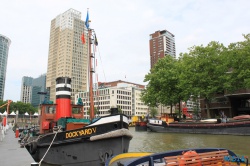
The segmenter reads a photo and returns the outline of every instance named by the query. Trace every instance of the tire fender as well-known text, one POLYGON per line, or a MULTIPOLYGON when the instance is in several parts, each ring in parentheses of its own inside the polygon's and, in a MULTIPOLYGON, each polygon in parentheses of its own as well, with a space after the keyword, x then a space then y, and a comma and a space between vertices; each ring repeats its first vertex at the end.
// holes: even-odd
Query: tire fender
POLYGON ((37 142, 31 142, 30 147, 30 151, 29 149, 30 154, 35 154, 37 149, 37 142))

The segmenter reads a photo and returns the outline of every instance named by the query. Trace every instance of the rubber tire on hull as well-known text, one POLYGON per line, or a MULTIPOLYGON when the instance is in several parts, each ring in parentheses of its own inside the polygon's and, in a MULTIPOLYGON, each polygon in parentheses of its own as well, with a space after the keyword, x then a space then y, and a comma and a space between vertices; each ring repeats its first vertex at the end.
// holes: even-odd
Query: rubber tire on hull
POLYGON ((35 154, 37 149, 37 143, 36 142, 32 142, 30 145, 29 150, 30 154, 35 154))

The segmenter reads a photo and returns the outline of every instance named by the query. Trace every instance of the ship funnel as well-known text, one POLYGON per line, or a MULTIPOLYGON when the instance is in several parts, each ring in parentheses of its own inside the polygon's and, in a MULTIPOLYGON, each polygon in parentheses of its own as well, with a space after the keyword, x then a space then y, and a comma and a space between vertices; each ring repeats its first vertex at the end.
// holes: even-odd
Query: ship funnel
POLYGON ((55 119, 56 121, 61 118, 71 117, 72 110, 71 109, 71 78, 65 77, 58 77, 56 80, 56 117, 55 119))

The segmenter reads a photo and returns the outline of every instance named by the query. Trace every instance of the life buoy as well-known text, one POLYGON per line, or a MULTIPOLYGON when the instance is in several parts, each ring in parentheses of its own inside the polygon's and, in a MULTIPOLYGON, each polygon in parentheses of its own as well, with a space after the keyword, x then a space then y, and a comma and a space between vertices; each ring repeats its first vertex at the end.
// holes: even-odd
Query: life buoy
POLYGON ((29 150, 30 154, 35 154, 35 153, 37 149, 37 143, 35 142, 31 142, 29 150))
POLYGON ((198 166, 202 166, 201 159, 199 158, 199 154, 194 151, 190 151, 192 150, 185 152, 184 152, 179 162, 179 166, 183 166, 190 165, 186 163, 189 161, 193 161, 195 163, 191 165, 198 166))

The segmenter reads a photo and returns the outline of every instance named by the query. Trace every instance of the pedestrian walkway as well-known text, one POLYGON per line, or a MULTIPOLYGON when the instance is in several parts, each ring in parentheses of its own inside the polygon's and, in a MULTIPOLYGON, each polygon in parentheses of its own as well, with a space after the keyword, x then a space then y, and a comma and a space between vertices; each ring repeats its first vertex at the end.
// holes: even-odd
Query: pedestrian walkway
POLYGON ((3 140, 1 141, 0 142, 0 165, 3 166, 31 166, 31 162, 32 164, 34 161, 25 148, 20 148, 20 144, 18 142, 18 138, 15 138, 15 132, 14 134, 13 130, 10 129, 8 130, 7 130, 6 134, 3 140))

